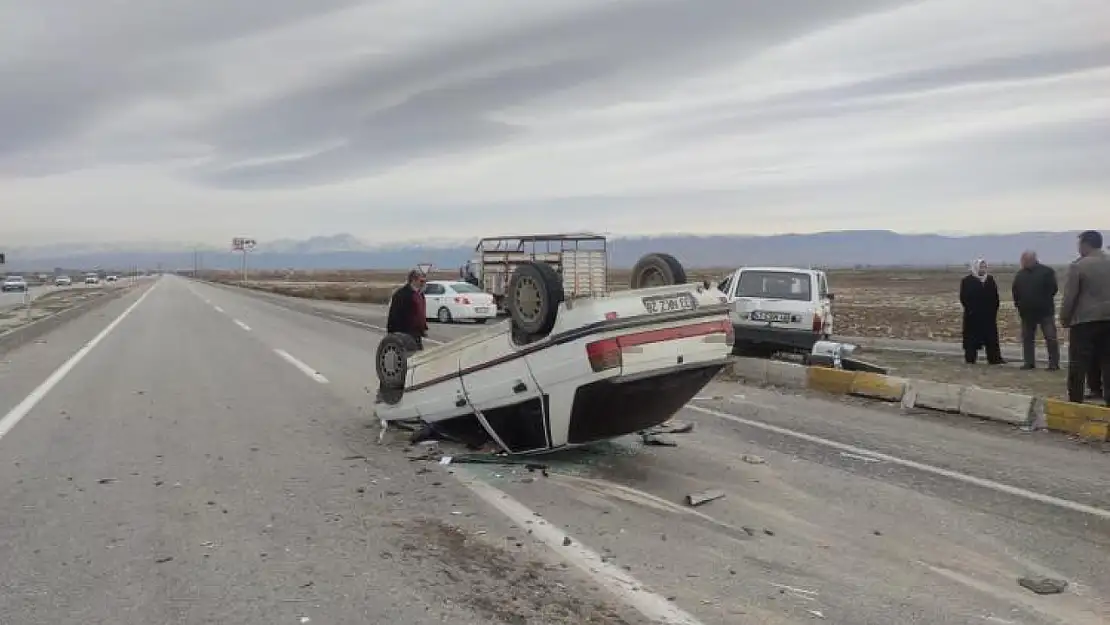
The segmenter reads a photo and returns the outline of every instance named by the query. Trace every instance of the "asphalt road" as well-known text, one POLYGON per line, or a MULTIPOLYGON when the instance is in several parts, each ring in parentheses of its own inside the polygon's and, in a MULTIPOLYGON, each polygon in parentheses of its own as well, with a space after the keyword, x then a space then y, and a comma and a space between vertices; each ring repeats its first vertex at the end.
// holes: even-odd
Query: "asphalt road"
MULTIPOLYGON (((637 609, 678 624, 827 623, 859 625, 1002 623, 1086 625, 1110 621, 1110 454, 1049 434, 1031 434, 966 419, 903 415, 888 409, 716 383, 677 418, 695 423, 694 432, 669 436, 677 447, 647 447, 632 439, 547 457, 548 477, 517 466, 450 465, 410 460, 396 433, 379 445, 370 414, 375 319, 338 304, 286 300, 167 277, 48 334, 47 341, 10 353, 0 367, 0 577, 0 623, 647 623, 637 609), (1070 583, 1062 595, 1038 596, 1017 586, 1022 575, 1058 577, 1070 583), (694 509, 679 503, 688 492, 716 488, 726 497, 694 509)), ((433 326, 432 338, 444 340, 471 330, 463 325, 433 326)))

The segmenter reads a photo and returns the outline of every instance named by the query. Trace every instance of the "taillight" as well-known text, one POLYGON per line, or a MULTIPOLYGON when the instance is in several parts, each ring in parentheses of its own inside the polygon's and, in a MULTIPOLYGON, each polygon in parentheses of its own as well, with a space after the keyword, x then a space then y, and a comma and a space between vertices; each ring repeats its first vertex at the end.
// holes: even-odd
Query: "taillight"
POLYGON ((466 297, 455 297, 454 300, 456 304, 470 305, 470 300, 466 297))
POLYGON ((586 350, 593 372, 599 372, 614 368, 618 368, 622 366, 622 354, 620 342, 615 338, 593 342, 586 345, 586 350))
POLYGON ((645 331, 602 340, 587 344, 586 349, 589 360, 594 373, 621 367, 623 363, 622 349, 632 348, 653 343, 699 337, 704 337, 708 340, 717 340, 713 335, 724 334, 726 344, 730 346, 734 344, 735 338, 734 328, 730 320, 726 319, 669 328, 645 331))
POLYGON ((818 334, 822 333, 823 325, 823 320, 820 314, 815 313, 813 316, 812 327, 812 333, 818 334))

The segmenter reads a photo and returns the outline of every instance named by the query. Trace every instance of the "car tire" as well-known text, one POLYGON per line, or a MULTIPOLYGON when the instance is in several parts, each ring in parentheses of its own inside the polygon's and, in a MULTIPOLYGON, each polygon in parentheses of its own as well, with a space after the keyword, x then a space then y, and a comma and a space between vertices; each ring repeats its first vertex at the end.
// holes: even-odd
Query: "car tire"
POLYGON ((651 253, 640 258, 633 268, 630 280, 630 288, 635 289, 680 284, 684 284, 688 281, 686 273, 680 262, 674 257, 668 254, 660 253, 651 253))
POLYGON ((437 320, 441 323, 448 324, 452 322, 453 318, 450 311, 447 307, 441 307, 437 312, 437 320))
POLYGON ((400 400, 400 395, 396 392, 402 392, 407 378, 407 358, 411 354, 420 350, 414 338, 406 333, 389 333, 380 341, 376 352, 375 363, 376 373, 383 396, 390 404, 400 400), (391 397, 396 395, 396 401, 388 401, 387 390, 394 393, 388 393, 391 397))
POLYGON ((518 265, 512 276, 506 298, 506 305, 515 328, 521 333, 536 338, 541 338, 547 335, 554 326, 560 303, 564 301, 565 297, 562 281, 558 273, 550 265, 543 263, 529 262, 518 265))

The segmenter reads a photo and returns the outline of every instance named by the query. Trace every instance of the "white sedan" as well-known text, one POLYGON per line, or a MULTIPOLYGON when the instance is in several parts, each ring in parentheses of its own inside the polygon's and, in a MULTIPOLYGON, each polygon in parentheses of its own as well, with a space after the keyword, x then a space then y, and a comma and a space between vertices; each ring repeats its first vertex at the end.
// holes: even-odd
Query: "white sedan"
POLYGON ((456 320, 472 320, 478 323, 484 323, 489 319, 496 317, 497 311, 493 295, 485 292, 470 283, 458 281, 430 281, 425 284, 424 292, 426 304, 426 318, 435 319, 443 323, 449 323, 456 320))

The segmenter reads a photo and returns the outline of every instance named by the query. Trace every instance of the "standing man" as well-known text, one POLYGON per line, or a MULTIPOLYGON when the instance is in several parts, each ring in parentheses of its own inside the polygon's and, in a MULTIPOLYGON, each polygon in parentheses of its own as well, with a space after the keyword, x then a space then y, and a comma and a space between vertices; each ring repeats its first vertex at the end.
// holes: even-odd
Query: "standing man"
POLYGON ((1059 369, 1060 353, 1055 317, 1055 299, 1058 289, 1055 270, 1040 263, 1035 251, 1027 250, 1020 257, 1020 268, 1012 283, 1012 296, 1021 321, 1022 347, 1024 363, 1021 369, 1030 370, 1035 368, 1035 340, 1038 327, 1043 335, 1048 355, 1048 370, 1054 371, 1059 369))
POLYGON ((387 321, 387 332, 391 333, 398 332, 407 334, 414 338, 419 348, 423 349, 422 339, 427 333, 426 305, 423 290, 427 278, 420 270, 411 270, 408 275, 406 284, 397 290, 391 298, 387 321))
POLYGON ((1103 237, 1098 231, 1086 231, 1079 235, 1078 246, 1080 257, 1069 266, 1060 312, 1061 326, 1069 328, 1068 400, 1072 402, 1083 403, 1086 378, 1094 362, 1099 362, 1103 391, 1110 387, 1110 307, 1110 258, 1102 251, 1103 237))

